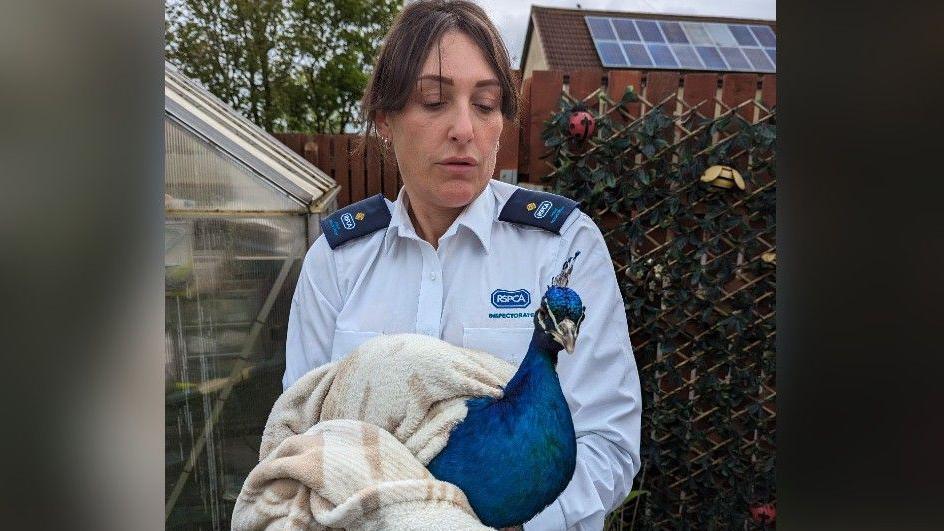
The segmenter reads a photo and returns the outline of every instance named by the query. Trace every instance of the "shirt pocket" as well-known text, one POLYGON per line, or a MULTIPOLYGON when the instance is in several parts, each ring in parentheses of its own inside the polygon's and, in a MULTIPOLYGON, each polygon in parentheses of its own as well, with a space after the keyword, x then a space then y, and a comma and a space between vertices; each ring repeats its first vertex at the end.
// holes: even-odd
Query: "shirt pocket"
POLYGON ((377 332, 352 331, 336 329, 332 346, 331 359, 332 362, 337 361, 346 357, 357 347, 362 343, 369 339, 381 334, 377 332))
POLYGON ((533 328, 476 328, 466 327, 463 331, 463 347, 471 349, 485 351, 516 366, 520 364, 527 352, 533 333, 533 328))

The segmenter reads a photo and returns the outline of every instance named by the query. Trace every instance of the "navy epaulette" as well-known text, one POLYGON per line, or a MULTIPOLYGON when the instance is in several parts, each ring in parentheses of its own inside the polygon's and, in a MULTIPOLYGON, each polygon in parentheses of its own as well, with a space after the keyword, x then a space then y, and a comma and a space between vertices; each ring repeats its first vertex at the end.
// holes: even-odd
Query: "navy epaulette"
POLYGON ((382 194, 378 194, 340 209, 321 221, 321 227, 329 246, 333 249, 350 240, 370 234, 388 226, 391 220, 391 213, 382 194))
POLYGON ((546 192, 518 188, 508 200, 500 213, 499 220, 535 226, 558 234, 568 216, 577 206, 578 202, 562 196, 546 192))

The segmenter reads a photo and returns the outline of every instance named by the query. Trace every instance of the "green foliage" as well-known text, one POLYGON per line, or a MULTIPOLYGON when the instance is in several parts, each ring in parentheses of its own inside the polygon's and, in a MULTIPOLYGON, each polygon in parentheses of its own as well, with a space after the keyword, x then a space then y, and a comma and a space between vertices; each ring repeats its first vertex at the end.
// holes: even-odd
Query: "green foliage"
POLYGON ((214 94, 268 131, 342 132, 353 120, 382 38, 402 6, 401 0, 169 0, 165 10, 166 57, 187 75, 199 80, 214 94))
POLYGON ((628 104, 642 99, 629 89, 618 102, 605 100, 612 108, 597 118, 597 133, 582 145, 571 140, 567 129, 569 114, 575 102, 564 96, 558 113, 545 123, 543 137, 554 172, 548 178, 555 192, 580 201, 580 207, 600 225, 613 259, 624 301, 643 392, 642 467, 633 489, 646 489, 647 495, 630 499, 608 519, 607 529, 709 529, 756 528, 748 509, 756 504, 775 503, 774 323, 775 287, 775 152, 776 130, 772 113, 752 125, 733 112, 709 120, 688 109, 674 117, 644 102, 649 110, 643 116, 620 119, 628 104), (742 174, 747 190, 723 189, 700 180, 707 167, 718 164, 734 167, 742 174))

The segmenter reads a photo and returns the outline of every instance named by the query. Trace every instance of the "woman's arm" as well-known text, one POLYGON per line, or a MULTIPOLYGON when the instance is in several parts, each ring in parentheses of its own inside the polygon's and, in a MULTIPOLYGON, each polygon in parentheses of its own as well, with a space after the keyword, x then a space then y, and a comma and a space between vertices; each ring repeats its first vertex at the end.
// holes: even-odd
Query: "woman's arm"
POLYGON ((282 382, 284 390, 310 370, 330 362, 336 319, 342 305, 341 296, 338 287, 338 273, 333 252, 322 234, 316 241, 306 254, 292 301, 288 325, 286 348, 286 367, 282 382))

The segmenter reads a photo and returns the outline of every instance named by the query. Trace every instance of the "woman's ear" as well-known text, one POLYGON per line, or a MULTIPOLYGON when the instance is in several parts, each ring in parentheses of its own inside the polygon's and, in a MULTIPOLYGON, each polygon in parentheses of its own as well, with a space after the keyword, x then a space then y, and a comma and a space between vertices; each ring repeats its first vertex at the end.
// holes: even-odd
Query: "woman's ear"
POLYGON ((375 111, 375 123, 377 131, 382 138, 390 139, 391 129, 389 121, 390 115, 386 111, 380 110, 375 111))

